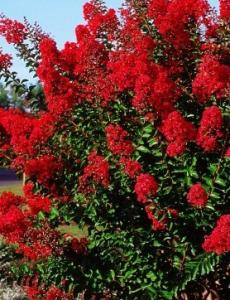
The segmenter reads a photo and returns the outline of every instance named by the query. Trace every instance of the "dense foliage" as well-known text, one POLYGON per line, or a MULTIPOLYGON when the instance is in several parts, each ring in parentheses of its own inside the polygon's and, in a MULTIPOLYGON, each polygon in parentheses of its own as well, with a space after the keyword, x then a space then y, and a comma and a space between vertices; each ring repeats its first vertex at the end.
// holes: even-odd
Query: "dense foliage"
MULTIPOLYGON (((84 5, 85 25, 76 26, 76 42, 67 42, 62 50, 57 49, 55 41, 41 31, 39 27, 1 17, 0 22, 0 34, 14 46, 31 71, 36 73, 44 89, 39 94, 36 109, 31 108, 29 113, 18 109, 0 109, 0 157, 2 164, 9 166, 26 175, 23 197, 4 192, 0 197, 0 233, 16 253, 17 260, 11 271, 32 299, 171 299, 190 282, 210 273, 227 254, 230 249, 229 178, 229 125, 230 107, 229 22, 230 10, 229 1, 220 0, 220 15, 216 15, 206 0, 126 0, 119 17, 113 9, 107 9, 101 0, 92 0, 84 5)), ((0 53, 0 75, 7 82, 26 88, 25 82, 19 80, 10 70, 11 58, 8 54, 0 53)))

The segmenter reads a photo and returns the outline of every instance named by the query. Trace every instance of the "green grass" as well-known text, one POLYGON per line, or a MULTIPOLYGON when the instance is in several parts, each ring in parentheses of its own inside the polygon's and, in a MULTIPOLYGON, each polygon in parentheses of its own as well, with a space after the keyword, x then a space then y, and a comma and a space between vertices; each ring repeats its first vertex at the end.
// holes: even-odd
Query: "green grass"
POLYGON ((82 229, 77 225, 62 225, 58 227, 58 230, 63 234, 68 234, 72 235, 77 238, 82 238, 87 237, 88 233, 87 227, 82 228, 82 229))
POLYGON ((14 193, 18 195, 23 195, 22 188, 22 183, 20 182, 18 183, 16 183, 8 184, 0 186, 0 194, 4 192, 10 192, 14 193))

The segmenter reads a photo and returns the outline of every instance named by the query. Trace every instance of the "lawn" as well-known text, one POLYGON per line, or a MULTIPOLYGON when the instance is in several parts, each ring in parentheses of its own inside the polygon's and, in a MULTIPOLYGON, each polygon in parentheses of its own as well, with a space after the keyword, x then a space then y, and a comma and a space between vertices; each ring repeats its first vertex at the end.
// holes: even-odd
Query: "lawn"
POLYGON ((0 195, 3 192, 10 192, 14 193, 18 195, 22 195, 23 194, 22 189, 22 182, 20 181, 10 182, 10 181, 8 182, 3 183, 5 184, 0 184, 0 195))
POLYGON ((87 237, 88 233, 87 227, 81 228, 76 224, 72 225, 60 225, 58 228, 59 231, 63 234, 69 234, 75 237, 79 238, 83 238, 87 237))

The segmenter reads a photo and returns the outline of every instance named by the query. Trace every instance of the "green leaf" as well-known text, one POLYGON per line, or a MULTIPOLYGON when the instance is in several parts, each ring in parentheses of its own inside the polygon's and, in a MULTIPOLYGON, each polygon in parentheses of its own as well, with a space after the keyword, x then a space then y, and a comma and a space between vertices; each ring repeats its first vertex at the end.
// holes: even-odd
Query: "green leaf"
POLYGON ((154 281, 152 282, 156 281, 157 277, 152 271, 151 271, 147 273, 146 277, 150 279, 152 280, 150 281, 154 281))
POLYGON ((150 123, 148 126, 144 127, 143 131, 144 129, 144 132, 148 133, 152 133, 153 129, 152 125, 150 123))
POLYGON ((41 211, 40 210, 37 216, 39 221, 40 220, 41 221, 45 219, 45 214, 41 211))
POLYGON ((159 241, 155 240, 154 239, 153 246, 156 247, 161 247, 162 245, 159 241))
POLYGON ((218 193, 214 192, 212 192, 210 196, 210 197, 214 199, 219 200, 221 197, 218 193))
POLYGON ((151 147, 158 144, 158 143, 153 137, 148 143, 150 147, 151 147))
POLYGON ((215 182, 219 185, 223 187, 226 187, 226 183, 222 178, 218 177, 215 182))
POLYGON ((164 296, 164 299, 171 300, 173 298, 174 294, 174 292, 172 291, 162 291, 162 295, 164 296))
POLYGON ((217 168, 217 164, 210 164, 209 169, 212 174, 212 175, 216 172, 217 168))
POLYGON ((109 276, 113 281, 115 278, 115 271, 114 270, 110 270, 109 275, 109 276))
POLYGON ((136 273, 137 270, 136 269, 132 269, 128 271, 127 271, 124 276, 123 278, 125 281, 129 278, 132 277, 133 274, 136 273))
POLYGON ((149 149, 144 146, 140 146, 136 148, 138 149, 137 150, 144 153, 151 153, 149 149))
POLYGON ((57 210, 58 209, 53 207, 51 210, 49 218, 51 220, 56 219, 59 215, 59 211, 57 210))

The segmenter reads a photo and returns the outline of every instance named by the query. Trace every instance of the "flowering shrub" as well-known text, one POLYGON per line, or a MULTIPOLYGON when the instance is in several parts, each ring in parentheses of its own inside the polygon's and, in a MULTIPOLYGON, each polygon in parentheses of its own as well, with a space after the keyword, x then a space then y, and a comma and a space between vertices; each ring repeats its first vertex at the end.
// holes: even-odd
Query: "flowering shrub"
MULTIPOLYGON (((16 196, 11 193, 5 193, 0 196, 0 233, 20 258, 13 268, 12 273, 31 299, 172 299, 190 282, 210 273, 225 258, 226 252, 230 250, 228 202, 229 194, 229 114, 230 76, 229 51, 227 37, 230 33, 228 1, 220 0, 220 15, 216 15, 206 0, 156 0, 142 1, 126 0, 119 17, 114 10, 106 8, 101 0, 91 0, 83 9, 86 24, 76 26, 76 42, 67 42, 62 50, 57 49, 55 41, 41 31, 39 27, 0 17, 0 35, 14 45, 19 55, 37 75, 43 88, 39 96, 40 104, 28 112, 16 109, 0 110, 0 159, 2 163, 26 175, 24 196, 16 196)), ((0 73, 2 78, 26 89, 26 85, 11 72, 11 56, 0 53, 0 73)))

